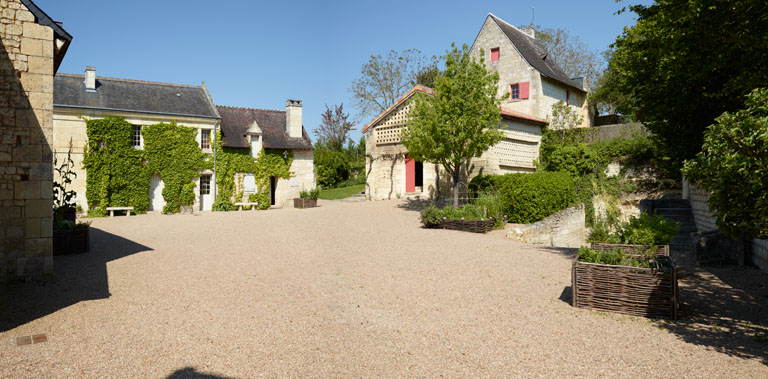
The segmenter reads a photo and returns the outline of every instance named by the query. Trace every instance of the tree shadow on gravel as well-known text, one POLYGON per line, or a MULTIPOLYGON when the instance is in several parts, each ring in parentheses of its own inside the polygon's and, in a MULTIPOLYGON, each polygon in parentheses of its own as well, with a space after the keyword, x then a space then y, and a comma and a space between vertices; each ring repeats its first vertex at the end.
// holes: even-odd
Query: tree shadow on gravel
POLYGON ((39 281, 25 282, 13 282, 0 288, 0 332, 7 331, 82 301, 109 298, 110 294, 108 282, 107 263, 130 255, 153 249, 91 226, 90 231, 90 252, 79 254, 54 257, 54 274, 39 281))
POLYGON ((397 205, 397 208, 409 211, 419 212, 424 209, 428 207, 429 205, 434 204, 433 200, 409 199, 405 199, 397 205))
POLYGON ((167 379, 226 379, 230 377, 227 377, 210 374, 198 372, 195 368, 191 367, 187 367, 182 369, 177 370, 168 376, 167 375, 167 379))

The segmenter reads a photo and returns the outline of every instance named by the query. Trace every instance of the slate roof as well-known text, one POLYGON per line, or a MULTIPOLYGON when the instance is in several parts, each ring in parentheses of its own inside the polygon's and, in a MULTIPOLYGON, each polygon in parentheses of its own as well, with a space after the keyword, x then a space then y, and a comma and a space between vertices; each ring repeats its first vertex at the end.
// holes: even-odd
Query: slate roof
POLYGON ((106 110, 208 118, 219 118, 214 104, 204 84, 200 86, 194 86, 109 78, 96 77, 96 91, 85 91, 84 75, 58 74, 54 78, 54 107, 64 107, 106 110))
POLYGON ((536 40, 517 28, 500 19, 492 14, 488 14, 496 23, 527 62, 544 76, 581 91, 586 92, 582 85, 574 81, 549 57, 547 52, 536 40))
POLYGON ((290 138, 285 130, 286 126, 286 111, 235 107, 217 105, 218 112, 221 116, 222 145, 226 147, 248 148, 250 144, 245 134, 255 121, 262 132, 262 143, 264 148, 275 149, 290 149, 313 150, 312 142, 302 126, 302 138, 290 138))

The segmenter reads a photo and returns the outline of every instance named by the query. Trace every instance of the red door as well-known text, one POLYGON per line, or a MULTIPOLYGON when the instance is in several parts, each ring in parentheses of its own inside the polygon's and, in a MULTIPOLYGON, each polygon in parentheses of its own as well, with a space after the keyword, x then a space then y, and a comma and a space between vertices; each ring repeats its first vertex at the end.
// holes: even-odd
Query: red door
POLYGON ((406 193, 411 193, 415 192, 415 160, 411 159, 406 155, 405 159, 406 173, 406 193))

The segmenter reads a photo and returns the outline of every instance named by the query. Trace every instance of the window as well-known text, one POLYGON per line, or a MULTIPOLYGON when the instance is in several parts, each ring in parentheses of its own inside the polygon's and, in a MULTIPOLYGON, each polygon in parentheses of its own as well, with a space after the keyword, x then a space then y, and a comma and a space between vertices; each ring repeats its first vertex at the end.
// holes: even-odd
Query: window
POLYGON ((244 192, 249 193, 255 192, 256 191, 255 178, 254 174, 245 174, 243 182, 243 187, 244 192))
POLYGON ((209 195, 210 193, 210 186, 211 176, 209 175, 202 175, 200 178, 200 195, 209 195))
POLYGON ((139 125, 133 125, 132 139, 131 144, 134 147, 141 147, 141 128, 143 128, 139 125))
POLYGON ((492 48, 491 51, 491 62, 496 62, 498 61, 500 56, 500 52, 499 48, 492 48))
POLYGON ((202 129, 201 132, 201 148, 204 149, 210 149, 211 147, 211 140, 210 135, 211 131, 208 129, 202 129))
POLYGON ((517 84, 513 84, 511 85, 510 94, 510 99, 513 100, 519 100, 520 98, 520 87, 519 83, 517 84))
POLYGON ((259 141, 260 137, 258 136, 251 136, 251 156, 255 158, 259 154, 260 150, 259 141))

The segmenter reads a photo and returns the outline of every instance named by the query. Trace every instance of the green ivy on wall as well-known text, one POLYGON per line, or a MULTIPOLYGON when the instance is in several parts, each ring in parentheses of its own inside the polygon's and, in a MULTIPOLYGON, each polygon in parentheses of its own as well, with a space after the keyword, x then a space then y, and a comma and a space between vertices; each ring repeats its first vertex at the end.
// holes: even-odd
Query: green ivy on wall
POLYGON ((213 211, 225 211, 237 209, 233 203, 233 199, 238 203, 242 198, 242 184, 235 186, 235 175, 239 173, 253 174, 255 178, 256 193, 249 195, 249 201, 259 203, 259 209, 266 209, 270 207, 269 188, 269 181, 272 176, 288 180, 291 176, 290 168, 293 160, 292 151, 284 158, 284 150, 263 150, 256 160, 250 156, 250 149, 221 147, 220 133, 216 133, 214 144, 216 151, 216 182, 218 189, 216 201, 213 205, 213 211))
POLYGON ((197 130, 170 122, 172 123, 161 123, 141 128, 144 141, 144 149, 147 159, 147 166, 150 173, 159 175, 164 183, 162 194, 166 203, 163 209, 163 213, 174 213, 179 211, 181 206, 193 205, 195 198, 195 186, 193 180, 201 175, 199 171, 213 168, 213 164, 209 154, 202 152, 196 138, 197 130))
POLYGON ((150 172, 144 163, 144 152, 131 147, 132 125, 121 118, 106 118, 86 120, 88 141, 85 148, 83 164, 86 169, 86 195, 91 214, 106 215, 106 207, 113 206, 133 206, 135 212, 145 212, 149 206, 150 172))

